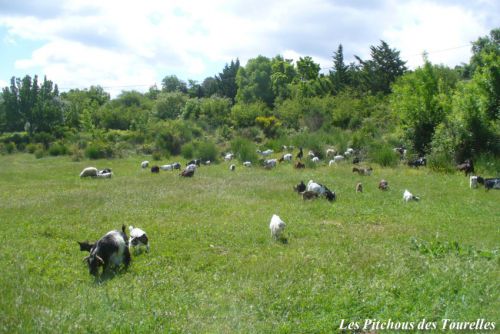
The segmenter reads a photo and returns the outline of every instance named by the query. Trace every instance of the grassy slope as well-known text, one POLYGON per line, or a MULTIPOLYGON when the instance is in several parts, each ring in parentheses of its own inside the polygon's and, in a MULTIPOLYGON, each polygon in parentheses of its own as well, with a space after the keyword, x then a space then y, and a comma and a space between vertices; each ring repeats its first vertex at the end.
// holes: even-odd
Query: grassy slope
POLYGON ((341 320, 362 321, 366 318, 403 321, 454 319, 463 321, 481 318, 497 322, 500 307, 499 256, 489 259, 450 252, 437 257, 424 254, 412 249, 411 236, 428 241, 457 241, 460 246, 492 251, 499 248, 499 191, 469 190, 468 179, 460 175, 439 175, 422 170, 376 168, 373 176, 361 177, 352 173, 349 166, 298 171, 285 164, 272 171, 239 167, 233 174, 225 163, 200 169, 192 179, 179 178, 176 172, 165 172, 155 175, 139 169, 140 158, 72 163, 68 158, 47 158, 36 160, 31 155, 0 156, 0 265, 1 269, 0 332, 96 332, 100 331, 135 332, 273 332, 316 333, 337 331, 341 320), (111 229, 119 229, 121 224, 136 225, 146 230, 150 236, 152 253, 135 256, 130 270, 98 285, 89 275, 75 240, 95 240, 111 229), (325 184, 338 193, 337 203, 331 204, 324 200, 304 202, 291 190, 294 184, 311 179, 325 184), (80 169, 89 165, 114 168, 115 176, 112 180, 79 180, 80 169), (271 241, 268 223, 274 212, 287 223, 288 245, 271 241), (402 204, 404 187, 422 197, 421 202, 402 204), (383 194, 375 187, 381 177, 389 180, 391 190, 383 194), (365 193, 356 195, 353 187, 361 179, 365 193))

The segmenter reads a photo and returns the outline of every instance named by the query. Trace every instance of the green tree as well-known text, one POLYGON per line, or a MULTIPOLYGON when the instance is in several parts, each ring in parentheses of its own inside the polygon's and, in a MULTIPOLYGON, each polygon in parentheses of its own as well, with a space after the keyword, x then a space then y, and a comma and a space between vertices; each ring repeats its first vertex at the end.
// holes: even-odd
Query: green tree
POLYGON ((349 66, 344 64, 344 60, 343 49, 342 44, 339 44, 337 51, 333 55, 333 68, 329 74, 332 85, 332 93, 337 94, 346 88, 349 84, 349 66))
POLYGON ((238 88, 236 99, 238 103, 248 104, 257 102, 258 101, 263 101, 268 107, 272 107, 274 102, 274 95, 272 90, 271 75, 272 71, 270 58, 259 56, 256 58, 250 59, 245 67, 240 67, 236 77, 236 81, 238 88))
POLYGON ((311 57, 309 56, 305 56, 307 57, 300 57, 298 61, 297 62, 297 72, 298 76, 301 81, 308 81, 313 80, 311 81, 317 80, 319 76, 320 66, 319 64, 315 63, 311 57))
POLYGON ((391 85, 399 77, 404 74, 407 69, 405 65, 405 62, 400 59, 400 52, 395 49, 391 49, 385 41, 381 41, 380 46, 371 46, 371 59, 365 61, 356 56, 356 59, 361 63, 361 83, 365 89, 370 91, 374 94, 378 93, 389 94, 391 91, 391 85))
POLYGON ((236 78, 240 65, 239 58, 234 61, 232 60, 230 64, 226 64, 223 70, 216 78, 218 86, 218 91, 220 95, 231 99, 232 103, 234 104, 237 93, 238 87, 236 83, 236 78))
POLYGON ((287 99, 291 97, 291 88, 290 86, 297 76, 297 72, 293 64, 293 60, 289 59, 285 59, 280 55, 278 55, 272 59, 271 64, 271 81, 273 92, 275 96, 278 101, 282 101, 287 99))
POLYGON ((174 119, 180 116, 187 100, 187 97, 183 94, 179 92, 172 92, 166 93, 164 92, 159 95, 157 100, 153 108, 153 114, 159 119, 165 120, 168 119, 174 119))
POLYGON ((165 92, 176 92, 187 93, 188 90, 185 82, 181 80, 175 75, 170 75, 165 77, 162 81, 162 90, 165 92))
POLYGON ((393 86, 393 93, 391 96, 391 107, 396 113, 400 115, 402 127, 405 134, 406 139, 411 142, 416 152, 424 154, 429 152, 431 142, 436 126, 442 122, 451 109, 451 99, 452 93, 458 79, 458 75, 454 71, 442 66, 435 66, 426 60, 424 66, 399 78, 393 86))

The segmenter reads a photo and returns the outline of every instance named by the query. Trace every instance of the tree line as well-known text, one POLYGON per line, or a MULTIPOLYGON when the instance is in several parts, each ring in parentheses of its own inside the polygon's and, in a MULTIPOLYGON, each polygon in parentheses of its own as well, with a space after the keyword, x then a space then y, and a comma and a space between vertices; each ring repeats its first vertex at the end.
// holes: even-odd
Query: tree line
MULTIPOLYGON (((242 67, 238 59, 231 61, 216 75, 199 82, 192 80, 184 81, 173 75, 164 76, 160 87, 153 86, 146 92, 124 91, 114 99, 99 86, 60 93, 56 84, 46 78, 40 83, 37 76, 11 79, 10 86, 3 88, 0 97, 0 126, 1 140, 6 145, 12 142, 21 147, 42 142, 46 150, 53 145, 73 146, 74 150, 85 149, 84 139, 100 148, 121 142, 138 145, 158 154, 179 154, 206 141, 219 144, 241 137, 257 143, 304 142, 315 136, 326 144, 349 144, 361 149, 371 147, 405 146, 416 155, 433 155, 436 160, 460 160, 485 154, 499 157, 500 150, 500 28, 472 42, 472 56, 469 63, 454 68, 430 63, 424 54, 424 66, 410 71, 398 52, 385 42, 370 47, 370 57, 346 64, 342 44, 332 53, 332 66, 328 73, 322 73, 319 65, 310 56, 302 57, 295 62, 280 55, 270 58, 259 55, 242 67)), ((116 147, 107 149, 112 156, 116 147)))

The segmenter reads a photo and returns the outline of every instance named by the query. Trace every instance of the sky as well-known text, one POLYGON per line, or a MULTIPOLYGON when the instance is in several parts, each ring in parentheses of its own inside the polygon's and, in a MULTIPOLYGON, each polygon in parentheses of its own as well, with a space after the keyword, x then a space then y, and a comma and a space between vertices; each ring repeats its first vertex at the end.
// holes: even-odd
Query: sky
POLYGON ((354 55, 369 60, 371 46, 379 45, 382 39, 397 51, 410 69, 423 65, 422 53, 427 51, 430 62, 453 67, 469 61, 471 54, 471 42, 489 34, 492 29, 500 27, 500 0, 443 0, 439 1, 417 0, 260 0, 244 1, 212 0, 64 0, 33 1, 29 0, 0 0, 0 87, 8 86, 11 77, 44 76, 58 85, 61 91, 100 85, 114 96, 125 90, 145 91, 155 84, 161 88, 161 80, 168 75, 175 75, 182 80, 192 79, 200 83, 207 77, 214 76, 221 72, 225 65, 238 58, 242 66, 250 59, 262 55, 270 58, 279 55, 295 60, 308 55, 327 73, 332 64, 332 53, 342 44, 346 64, 355 61, 354 55))

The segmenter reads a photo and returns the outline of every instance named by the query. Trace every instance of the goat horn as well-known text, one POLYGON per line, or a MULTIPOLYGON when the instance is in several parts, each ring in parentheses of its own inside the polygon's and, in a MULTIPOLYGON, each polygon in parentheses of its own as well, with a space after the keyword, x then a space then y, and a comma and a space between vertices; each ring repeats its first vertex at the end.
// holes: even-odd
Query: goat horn
POLYGON ((82 261, 85 262, 90 256, 91 255, 84 257, 82 261))
POLYGON ((104 262, 102 258, 97 255, 96 256, 96 257, 101 264, 104 264, 104 262))

